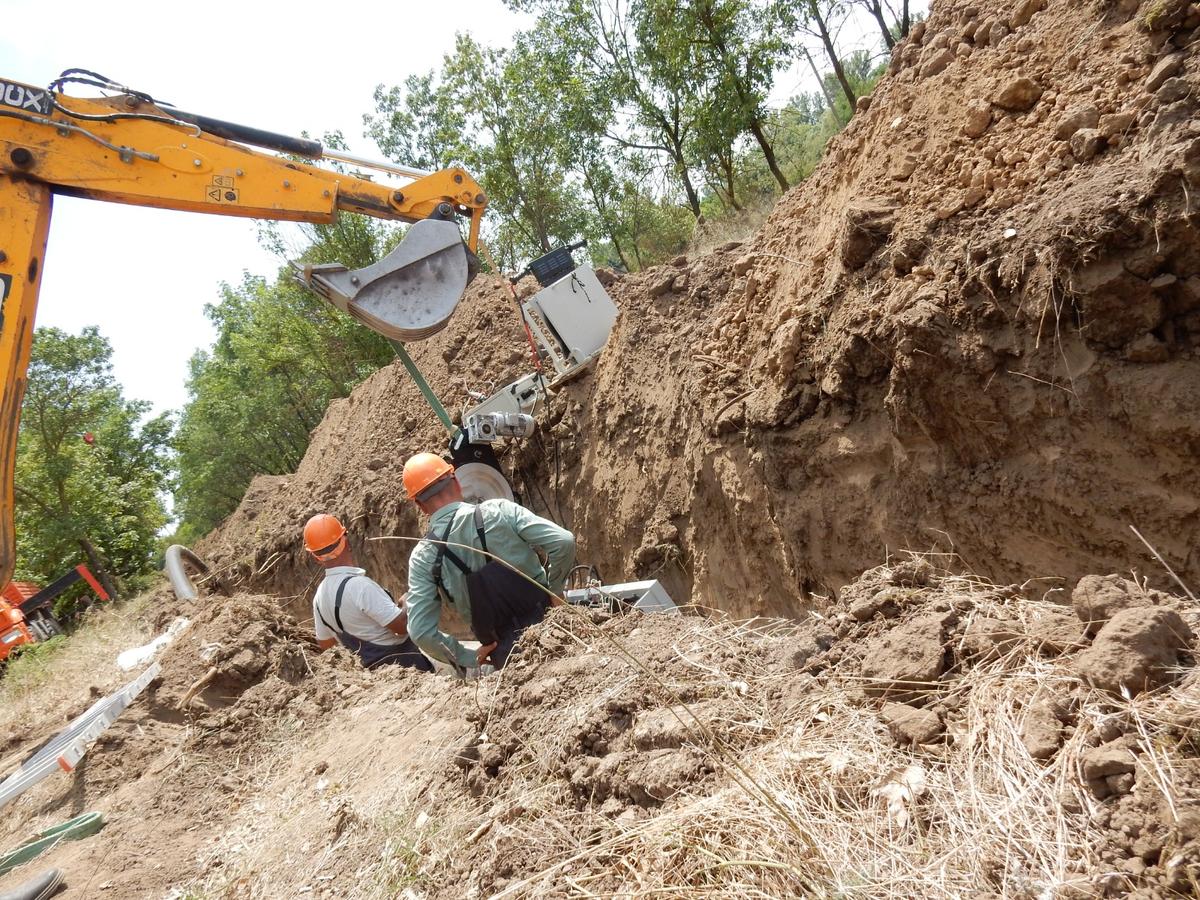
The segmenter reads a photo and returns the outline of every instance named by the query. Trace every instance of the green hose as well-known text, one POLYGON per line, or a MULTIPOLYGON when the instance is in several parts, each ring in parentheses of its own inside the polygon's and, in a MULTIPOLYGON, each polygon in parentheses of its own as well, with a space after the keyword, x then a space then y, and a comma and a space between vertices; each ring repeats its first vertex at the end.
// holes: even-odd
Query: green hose
POLYGON ((77 840, 90 836, 98 832, 105 824, 103 812, 89 812, 42 832, 34 839, 19 847, 0 856, 0 877, 18 866, 30 861, 62 841, 77 840))
POLYGON ((449 432, 454 435, 458 430, 445 409, 424 378, 407 352, 404 344, 398 341, 388 340, 394 349, 396 354, 423 395, 439 419, 449 432))

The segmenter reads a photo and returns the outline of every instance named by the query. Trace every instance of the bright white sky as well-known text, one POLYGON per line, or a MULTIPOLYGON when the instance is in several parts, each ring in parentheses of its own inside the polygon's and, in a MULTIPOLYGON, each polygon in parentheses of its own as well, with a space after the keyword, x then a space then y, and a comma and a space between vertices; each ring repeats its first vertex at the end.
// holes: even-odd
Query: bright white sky
MULTIPOLYGON (((500 0, 380 4, 350 0, 329 7, 215 0, 195 9, 131 0, 115 7, 88 0, 0 0, 7 22, 60 22, 52 40, 30 40, 28 29, 7 29, 0 36, 0 76, 42 87, 70 66, 89 69, 194 112, 291 135, 342 130, 355 154, 378 158, 382 155, 362 133, 362 114, 372 111, 372 92, 377 84, 396 85, 408 75, 437 67, 461 30, 488 44, 502 45, 531 20, 510 12, 500 0)), ((115 373, 129 398, 151 400, 155 410, 180 409, 186 400, 186 362, 196 348, 210 345, 214 336, 202 308, 217 299, 220 282, 239 283, 244 271, 272 277, 281 262, 258 245, 253 220, 157 210, 57 197, 36 323, 75 332, 94 323, 113 344, 115 373)), ((816 89, 806 69, 797 65, 778 76, 777 103, 800 91, 816 89)), ((74 93, 95 95, 91 88, 76 87, 74 93)))

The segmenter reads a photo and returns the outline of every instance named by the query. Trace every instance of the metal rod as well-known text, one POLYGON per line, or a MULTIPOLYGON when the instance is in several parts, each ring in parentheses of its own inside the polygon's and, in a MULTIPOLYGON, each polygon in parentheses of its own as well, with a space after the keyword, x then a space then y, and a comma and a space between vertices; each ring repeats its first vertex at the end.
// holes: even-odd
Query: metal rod
POLYGON ((414 179, 425 177, 433 173, 425 170, 372 160, 354 155, 322 148, 321 158, 362 166, 414 179))
POLYGON ((458 431, 457 427, 453 423, 449 415, 420 372, 411 358, 402 342, 389 340, 394 349, 396 354, 445 428, 453 435, 458 431))

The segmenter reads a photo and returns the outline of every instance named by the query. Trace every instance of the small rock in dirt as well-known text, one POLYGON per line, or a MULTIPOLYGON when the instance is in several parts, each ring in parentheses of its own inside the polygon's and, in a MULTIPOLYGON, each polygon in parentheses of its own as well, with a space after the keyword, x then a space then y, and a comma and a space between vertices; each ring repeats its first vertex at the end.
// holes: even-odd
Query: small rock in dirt
POLYGON ((1036 13, 1045 8, 1047 0, 1018 0, 1009 18, 1010 25, 1015 29, 1026 25, 1036 13))
POLYGON ((1180 52, 1174 52, 1166 55, 1155 64, 1145 82, 1145 87, 1148 92, 1154 93, 1168 80, 1182 71, 1185 60, 1184 54, 1180 52))
POLYGON ((897 743, 912 745, 928 744, 934 741, 942 734, 944 727, 938 715, 932 711, 919 709, 900 703, 885 703, 880 713, 880 717, 897 743))
POLYGON ((1071 603, 1076 615, 1087 627, 1087 634, 1093 635, 1118 612, 1126 609, 1153 605, 1153 599, 1135 583, 1116 574, 1106 576, 1090 575, 1081 578, 1072 592, 1071 603))
POLYGON ((1042 88, 1030 78, 1022 76, 1009 81, 997 94, 993 100, 996 105, 1008 111, 1019 112, 1029 110, 1035 105, 1042 95, 1042 88))
POLYGON ((1048 703, 1039 703, 1027 709, 1021 732, 1022 742, 1033 759, 1042 760, 1048 759, 1056 753, 1062 742, 1062 724, 1048 703))
POLYGON ((328 770, 329 766, 328 762, 322 761, 313 767, 312 774, 319 776, 328 770))
POLYGON ((1023 634, 1018 623, 1011 623, 988 617, 976 616, 969 622, 962 641, 963 652, 969 657, 979 662, 988 662, 1007 654, 1021 643, 1023 634))
POLYGON ((671 260, 670 266, 677 268, 683 268, 687 266, 688 262, 688 257, 685 255, 680 255, 671 260))
POLYGON ((630 734, 633 745, 642 751, 678 748, 687 743, 700 743, 706 741, 701 726, 708 728, 721 716, 722 708, 718 700, 642 711, 637 714, 630 734), (698 718, 701 725, 695 724, 698 718))
POLYGON ((927 249, 925 243, 918 239, 910 236, 900 240, 893 253, 892 260, 893 267, 898 274, 909 274, 924 255, 927 249))
POLYGON ((964 116, 963 133, 972 138, 978 138, 986 132, 992 121, 992 105, 986 100, 977 98, 969 101, 965 109, 964 116))
POLYGON ((1125 740, 1118 740, 1089 750, 1082 756, 1082 766, 1084 777, 1090 780, 1133 772, 1136 767, 1136 758, 1125 740))
POLYGON ((594 273, 602 286, 608 287, 615 283, 619 277, 612 269, 602 267, 595 269, 594 273))
POLYGON ((1192 93, 1192 86, 1188 79, 1181 77, 1174 77, 1167 80, 1155 93, 1155 98, 1160 104, 1167 105, 1187 99, 1192 93))
POLYGON ((1080 653, 1074 662, 1075 670, 1086 681, 1096 687, 1114 693, 1120 693, 1124 687, 1133 695, 1168 682, 1179 664, 1179 652, 1189 650, 1194 636, 1176 611, 1160 607, 1126 609, 1117 613, 1100 631, 1091 647, 1080 653))
POLYGON ((658 297, 671 291, 677 274, 673 271, 660 271, 648 287, 647 292, 651 297, 658 297))
POLYGON ((746 254, 734 262, 733 269, 735 275, 742 275, 747 273, 755 265, 757 258, 755 254, 746 254))
POLYGON ((1108 259, 1085 266, 1076 272, 1073 281, 1083 319, 1083 333, 1089 341, 1096 341, 1113 348, 1119 348, 1140 335, 1150 331, 1162 321, 1164 311, 1162 297, 1151 289, 1147 281, 1129 272, 1120 259, 1108 259))
POLYGON ((895 628, 873 639, 867 646, 862 671, 864 691, 869 695, 904 702, 920 702, 927 698, 936 687, 936 681, 943 671, 944 662, 942 624, 934 617, 922 617, 895 628))
POLYGON ((887 203, 865 202, 850 205, 845 212, 846 222, 840 249, 840 256, 844 266, 849 270, 859 269, 869 261, 876 251, 889 237, 894 225, 895 207, 887 203))
POLYGON ((1027 625, 1027 632, 1036 643, 1040 651, 1048 655, 1056 655, 1077 650, 1084 646, 1085 627, 1071 610, 1066 608, 1049 608, 1035 611, 1035 615, 1027 625))
POLYGON ((1073 134, 1082 129, 1098 128, 1100 120, 1100 114, 1096 107, 1089 103, 1082 103, 1068 107, 1056 126, 1054 139, 1060 141, 1069 140, 1073 134))
POLYGON ((1150 332, 1137 338, 1125 347, 1122 356, 1130 362, 1147 364, 1166 362, 1170 357, 1170 347, 1150 332))
POLYGON ((1105 140, 1099 130, 1094 128, 1084 128, 1075 132, 1071 137, 1069 142, 1073 157, 1079 162, 1085 162, 1091 160, 1104 148, 1105 140))
POLYGON ((1106 785, 1111 793, 1118 796, 1129 793, 1133 788, 1135 781, 1135 773, 1131 772, 1127 772, 1117 775, 1110 775, 1105 778, 1106 785))
POLYGON ((857 97, 856 106, 856 113, 864 113, 870 109, 871 103, 871 97, 868 95, 857 97))
POLYGON ((899 614, 900 608, 898 602, 906 595, 902 589, 892 587, 867 593, 853 593, 850 598, 849 613, 856 621, 864 622, 869 620, 879 613, 885 618, 893 618, 899 614))
POLYGON ((928 78, 936 75, 943 71, 955 58, 955 52, 948 48, 928 50, 929 59, 922 66, 920 72, 920 78, 928 78))
POLYGON ((1129 130, 1136 121, 1136 114, 1132 112, 1121 112, 1101 116, 1098 126, 1101 133, 1106 139, 1110 139, 1129 130))

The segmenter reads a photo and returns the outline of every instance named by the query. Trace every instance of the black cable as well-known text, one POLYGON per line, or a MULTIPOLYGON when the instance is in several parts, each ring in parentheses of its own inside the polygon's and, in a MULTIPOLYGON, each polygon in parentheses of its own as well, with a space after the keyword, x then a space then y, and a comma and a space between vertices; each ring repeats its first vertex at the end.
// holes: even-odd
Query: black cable
POLYGON ((86 114, 74 111, 64 106, 56 100, 51 100, 53 107, 68 116, 79 120, 92 121, 113 122, 126 119, 136 119, 160 122, 166 124, 179 126, 194 131, 197 137, 202 130, 198 126, 170 117, 139 113, 86 114))
POLYGON ((49 87, 51 91, 61 93, 62 86, 69 83, 78 84, 84 84, 107 90, 119 91, 156 105, 160 103, 150 94, 127 87, 116 82, 106 76, 91 70, 80 68, 70 68, 63 71, 58 78, 51 82, 49 87))

